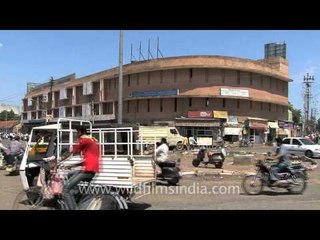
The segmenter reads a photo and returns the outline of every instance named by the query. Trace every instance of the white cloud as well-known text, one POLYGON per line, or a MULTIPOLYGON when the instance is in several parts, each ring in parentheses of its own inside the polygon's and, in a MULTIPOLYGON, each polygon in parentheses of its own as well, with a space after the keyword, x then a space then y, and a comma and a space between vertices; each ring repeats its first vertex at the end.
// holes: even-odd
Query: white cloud
POLYGON ((3 45, 0 41, 0 48, 4 46, 3 45))

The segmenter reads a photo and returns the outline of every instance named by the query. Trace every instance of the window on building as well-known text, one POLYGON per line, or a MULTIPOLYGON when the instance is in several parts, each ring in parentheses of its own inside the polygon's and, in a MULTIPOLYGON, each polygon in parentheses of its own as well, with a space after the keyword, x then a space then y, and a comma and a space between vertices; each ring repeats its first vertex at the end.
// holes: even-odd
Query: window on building
POLYGON ((189 71, 189 82, 192 82, 193 73, 193 69, 191 68, 189 71))
POLYGON ((108 87, 110 91, 111 89, 111 79, 109 79, 109 86, 108 87))
POLYGON ((261 74, 260 81, 260 85, 262 89, 263 87, 263 76, 261 74))
POLYGON ((177 98, 175 98, 174 101, 174 112, 177 112, 177 98))
POLYGON ((222 69, 222 74, 221 72, 222 76, 222 83, 225 83, 225 71, 226 70, 222 69))
POLYGON ((269 77, 269 88, 272 89, 272 79, 273 78, 269 77))
POLYGON ((205 69, 205 82, 208 82, 209 80, 209 69, 205 69))
POLYGON ((147 112, 150 112, 150 99, 148 99, 147 102, 147 112))
POLYGON ((163 71, 160 71, 160 84, 164 83, 163 82, 163 71))
POLYGON ((138 86, 139 84, 139 74, 137 74, 137 77, 136 82, 138 86))
POLYGON ((254 102, 250 101, 250 110, 254 109, 253 108, 253 103, 254 102))
POLYGON ((287 83, 283 82, 282 83, 282 90, 284 93, 285 89, 285 84, 287 83))
POLYGON ((163 99, 160 99, 160 112, 163 112, 163 99))
POLYGON ((93 114, 96 115, 100 115, 99 108, 99 104, 94 104, 94 109, 93 114))
POLYGON ((237 107, 239 110, 240 106, 240 100, 238 98, 237 103, 237 107))
POLYGON ((189 98, 189 107, 192 107, 192 98, 189 98))
POLYGON ((111 102, 107 102, 109 103, 103 103, 102 107, 103 113, 101 114, 113 114, 113 103, 111 102))
POLYGON ((139 100, 137 100, 136 103, 136 111, 139 112, 139 100))
POLYGON ((240 85, 240 71, 237 71, 237 84, 240 85))
POLYGON ((147 75, 147 82, 149 86, 150 84, 150 72, 148 72, 147 75))
POLYGON ((222 107, 225 108, 226 106, 226 99, 222 99, 222 107))
POLYGON ((177 70, 175 68, 174 73, 174 82, 177 82, 177 70))
POLYGON ((284 106, 282 106, 282 113, 285 113, 286 107, 284 106))
POLYGON ((276 106, 276 112, 280 111, 279 110, 279 106, 277 104, 276 106))
POLYGON ((117 79, 115 77, 114 82, 114 89, 117 89, 117 79))
POLYGON ((208 107, 209 105, 209 98, 206 98, 205 101, 205 106, 208 107))
POLYGON ((128 87, 130 87, 131 77, 131 75, 128 75, 128 87))
POLYGON ((271 103, 267 104, 270 106, 268 106, 269 108, 269 112, 271 112, 271 103))
POLYGON ((130 111, 130 101, 127 101, 127 113, 131 112, 130 111))
POLYGON ((251 71, 249 76, 250 80, 250 86, 254 85, 253 84, 253 77, 251 71))
POLYGON ((260 102, 260 110, 263 110, 263 102, 260 102))

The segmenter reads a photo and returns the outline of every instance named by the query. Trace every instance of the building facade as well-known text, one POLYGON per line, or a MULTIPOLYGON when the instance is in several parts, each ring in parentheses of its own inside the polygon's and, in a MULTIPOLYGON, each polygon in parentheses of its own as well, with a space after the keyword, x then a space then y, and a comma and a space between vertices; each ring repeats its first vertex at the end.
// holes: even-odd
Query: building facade
MULTIPOLYGON (((253 60, 220 56, 182 56, 149 60, 131 63, 123 66, 123 123, 155 124, 171 124, 179 127, 183 135, 193 135, 197 137, 211 136, 216 137, 224 131, 224 135, 236 136, 247 134, 259 142, 263 137, 260 133, 267 134, 271 127, 277 128, 276 120, 288 120, 288 84, 290 80, 288 74, 288 61, 281 57, 253 60), (240 128, 248 131, 239 132, 240 128)), ((46 84, 39 85, 28 92, 23 99, 23 122, 26 127, 41 124, 47 121, 54 122, 60 117, 77 118, 92 120, 96 124, 102 126, 110 122, 116 122, 118 95, 118 68, 114 68, 77 79, 73 74, 46 84)))

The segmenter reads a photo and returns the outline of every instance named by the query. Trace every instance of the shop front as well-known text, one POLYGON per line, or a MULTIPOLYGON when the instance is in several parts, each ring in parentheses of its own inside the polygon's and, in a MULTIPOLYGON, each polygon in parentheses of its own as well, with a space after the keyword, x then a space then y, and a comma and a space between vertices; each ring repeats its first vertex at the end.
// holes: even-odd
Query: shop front
POLYGON ((210 146, 218 139, 223 136, 223 123, 225 122, 224 118, 219 117, 224 117, 216 113, 216 118, 213 111, 188 111, 188 117, 175 118, 175 125, 178 129, 181 135, 189 137, 189 136, 193 136, 197 141, 199 146, 200 145, 210 146))
POLYGON ((247 134, 250 134, 249 137, 252 142, 256 143, 261 144, 265 143, 266 139, 266 134, 268 127, 268 122, 266 119, 254 118, 248 118, 246 123, 247 129, 247 134))

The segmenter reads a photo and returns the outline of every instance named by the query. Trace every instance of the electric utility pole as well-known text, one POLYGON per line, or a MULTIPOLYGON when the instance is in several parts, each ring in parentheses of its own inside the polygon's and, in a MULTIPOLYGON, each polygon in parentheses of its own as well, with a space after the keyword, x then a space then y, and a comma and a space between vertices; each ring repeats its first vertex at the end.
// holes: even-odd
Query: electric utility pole
POLYGON ((311 89, 311 85, 314 81, 314 76, 310 76, 308 72, 307 74, 304 78, 303 84, 305 84, 304 102, 304 132, 306 136, 308 134, 309 124, 309 111, 310 107, 311 89))

